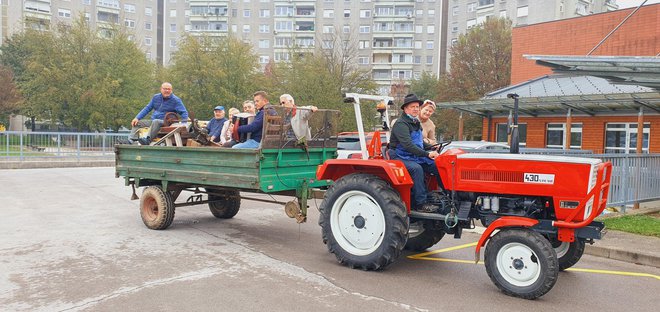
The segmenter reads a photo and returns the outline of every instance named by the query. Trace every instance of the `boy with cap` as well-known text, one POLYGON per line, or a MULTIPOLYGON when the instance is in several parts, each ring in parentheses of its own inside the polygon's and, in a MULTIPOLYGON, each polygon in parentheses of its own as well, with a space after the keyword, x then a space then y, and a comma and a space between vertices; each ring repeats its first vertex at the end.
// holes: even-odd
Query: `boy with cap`
POLYGON ((225 108, 222 106, 216 106, 214 109, 214 117, 208 122, 207 127, 209 134, 211 142, 219 142, 220 140, 222 127, 227 120, 225 117, 225 108))
POLYGON ((397 121, 392 128, 389 146, 390 150, 389 155, 392 160, 399 160, 403 162, 413 181, 411 196, 411 208, 425 212, 433 212, 437 211, 438 207, 427 202, 427 190, 424 181, 424 177, 425 173, 434 173, 439 180, 439 174, 433 159, 439 155, 437 151, 426 151, 431 146, 423 142, 421 126, 419 118, 421 101, 415 94, 409 94, 404 98, 404 102, 401 107, 403 114, 397 121))

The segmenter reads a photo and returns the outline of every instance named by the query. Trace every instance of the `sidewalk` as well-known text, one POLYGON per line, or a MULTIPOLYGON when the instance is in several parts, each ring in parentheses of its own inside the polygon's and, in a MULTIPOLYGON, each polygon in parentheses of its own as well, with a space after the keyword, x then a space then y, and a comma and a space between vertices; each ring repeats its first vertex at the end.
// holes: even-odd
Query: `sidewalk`
MULTIPOLYGON (((609 230, 601 240, 596 240, 593 245, 587 245, 585 249, 585 254, 608 258, 638 264, 652 266, 660 268, 660 238, 640 235, 617 231, 609 230)), ((660 212, 660 208, 658 202, 654 202, 655 205, 646 205, 637 210, 628 209, 625 215, 643 214, 647 214, 660 212)), ((621 214, 613 214, 607 217, 613 217, 621 214)))

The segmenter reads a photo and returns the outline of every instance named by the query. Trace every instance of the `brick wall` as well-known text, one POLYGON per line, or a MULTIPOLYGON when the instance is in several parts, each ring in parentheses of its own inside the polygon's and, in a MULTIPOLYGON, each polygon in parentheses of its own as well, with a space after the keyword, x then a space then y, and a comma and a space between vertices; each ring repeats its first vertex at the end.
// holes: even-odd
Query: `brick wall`
MULTIPOLYGON (((582 123, 582 149, 587 150, 591 150, 597 153, 603 153, 604 149, 605 127, 607 123, 620 122, 633 123, 637 123, 637 116, 596 116, 592 117, 582 116, 572 116, 572 123, 582 123)), ((527 123, 527 142, 526 147, 535 148, 546 148, 545 135, 548 123, 566 123, 566 117, 519 117, 519 123, 527 123)), ((651 131, 649 146, 650 153, 660 153, 660 135, 656 134, 660 128, 660 116, 656 115, 644 116, 644 123, 650 123, 651 131)), ((492 118, 491 122, 489 142, 496 140, 496 132, 497 124, 507 122, 507 118, 492 118)), ((488 118, 483 119, 484 138, 486 137, 488 126, 488 118)))
MULTIPOLYGON (((623 10, 525 26, 514 28, 512 32, 512 61, 511 84, 517 84, 552 72, 550 68, 535 65, 535 61, 524 58, 523 54, 552 55, 573 55, 584 56, 630 13, 634 8, 623 10)), ((660 52, 660 3, 643 7, 637 12, 602 45, 592 55, 617 56, 653 56, 660 52)))

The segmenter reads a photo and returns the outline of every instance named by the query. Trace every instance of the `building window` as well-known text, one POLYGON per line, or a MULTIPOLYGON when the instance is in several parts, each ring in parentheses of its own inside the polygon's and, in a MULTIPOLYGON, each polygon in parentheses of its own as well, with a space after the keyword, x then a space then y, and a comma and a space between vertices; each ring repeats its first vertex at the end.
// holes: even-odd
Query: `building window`
POLYGON ((243 33, 250 33, 251 30, 250 25, 243 25, 243 33))
POLYGON ((270 17, 270 10, 268 9, 261 9, 260 12, 260 17, 270 17))
POLYGON ((152 38, 150 37, 146 37, 144 40, 144 44, 147 46, 151 46, 152 42, 152 38))
POLYGON ((414 56, 413 59, 414 64, 421 64, 421 56, 414 56))
POLYGON ((369 33, 370 31, 370 26, 361 25, 359 29, 359 32, 362 33, 369 33))
POLYGON ((414 48, 417 49, 422 49, 422 41, 416 40, 418 41, 414 41, 414 48))
POLYGON ((433 25, 428 25, 427 28, 427 34, 434 34, 434 32, 435 26, 433 25))
MULTIPOLYGON (((637 123, 606 123, 605 144, 605 153, 636 153, 638 141, 637 123)), ((649 153, 650 123, 644 123, 643 130, 642 149, 643 153, 649 153)))
POLYGON ((293 29, 293 25, 292 21, 277 21, 275 24, 275 30, 278 31, 292 31, 293 29))
POLYGON ((362 18, 366 18, 371 17, 371 10, 360 10, 360 17, 362 18))
POLYGON ((475 3, 477 2, 471 2, 473 3, 468 3, 467 6, 467 12, 472 12, 476 11, 477 4, 475 3))
MULTIPOLYGON (((563 148, 565 140, 566 124, 564 123, 548 123, 546 131, 546 147, 551 148, 563 148)), ((582 123, 571 123, 571 136, 570 149, 580 149, 582 140, 582 123)))
POLYGON ((125 19, 125 26, 129 28, 135 28, 135 20, 129 19, 125 19))
POLYGON ((170 32, 176 32, 177 30, 177 25, 175 24, 170 24, 170 32))
POLYGON ((518 7, 517 10, 517 17, 524 17, 528 16, 528 6, 524 6, 522 7, 518 7))
MULTIPOLYGON (((502 143, 509 144, 508 139, 509 132, 509 128, 507 123, 497 124, 496 135, 496 142, 502 143)), ((519 146, 526 146, 527 124, 523 123, 518 124, 519 140, 519 146)))
POLYGON ((270 48, 270 41, 267 39, 260 39, 258 43, 258 47, 261 48, 266 49, 270 48))
POLYGON ((332 25, 324 25, 323 28, 323 33, 334 33, 334 26, 332 25))
POLYGON ((434 42, 432 41, 427 41, 426 44, 426 49, 432 50, 434 47, 434 42))
POLYGON ((471 20, 467 20, 467 26, 466 24, 467 29, 470 29, 475 26, 477 22, 476 23, 476 19, 469 19, 471 20))
POLYGON ((170 10, 170 12, 169 16, 172 17, 176 17, 177 13, 178 12, 174 9, 172 10, 170 10))
POLYGON ((435 10, 433 9, 429 9, 427 12, 428 16, 434 16, 435 14, 435 10))
POLYGON ((60 17, 67 18, 71 18, 71 10, 65 9, 58 9, 58 16, 60 17))
POLYGON ((248 19, 251 15, 251 11, 249 9, 245 9, 243 13, 243 17, 248 17, 248 19))
POLYGON ((84 0, 82 1, 84 5, 91 5, 91 0, 84 0))
POLYGON ((350 17, 351 13, 350 9, 344 9, 344 17, 346 18, 350 17))
POLYGON ((358 64, 365 65, 369 64, 369 57, 358 57, 358 64))
POLYGON ((169 44, 170 47, 172 48, 176 48, 176 39, 170 39, 169 44))
POLYGON ((152 23, 147 22, 146 24, 145 22, 145 30, 152 30, 152 23))
POLYGON ((359 49, 363 49, 371 47, 370 46, 370 41, 366 40, 363 40, 359 41, 359 49))
POLYGON ((324 9, 323 12, 323 17, 326 18, 333 18, 334 16, 334 10, 332 9, 324 9))
POLYGON ((270 25, 266 24, 261 24, 259 27, 259 32, 262 33, 269 33, 270 31, 270 25))
POLYGON ((426 56, 426 64, 433 64, 433 56, 426 56))
POLYGON ((507 16, 507 11, 505 10, 503 10, 499 12, 499 17, 502 18, 506 18, 507 16))
POLYGON ((343 28, 343 33, 350 33, 350 26, 348 25, 344 25, 343 28))
POLYGON ((145 7, 145 15, 148 16, 152 16, 152 8, 150 7, 145 7))
POLYGON ((136 9, 135 5, 131 4, 124 4, 124 11, 128 13, 135 13, 136 9))
POLYGON ((260 56, 259 57, 259 63, 261 64, 265 64, 269 63, 270 59, 270 58, 271 57, 262 55, 260 56))

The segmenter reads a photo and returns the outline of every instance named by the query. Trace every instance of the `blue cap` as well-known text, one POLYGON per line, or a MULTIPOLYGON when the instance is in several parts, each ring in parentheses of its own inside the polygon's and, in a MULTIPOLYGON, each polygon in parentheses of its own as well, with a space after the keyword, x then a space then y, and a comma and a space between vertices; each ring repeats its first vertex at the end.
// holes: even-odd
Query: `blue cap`
POLYGON ((225 110, 224 106, 217 106, 213 109, 216 110, 223 110, 224 111, 225 110))

